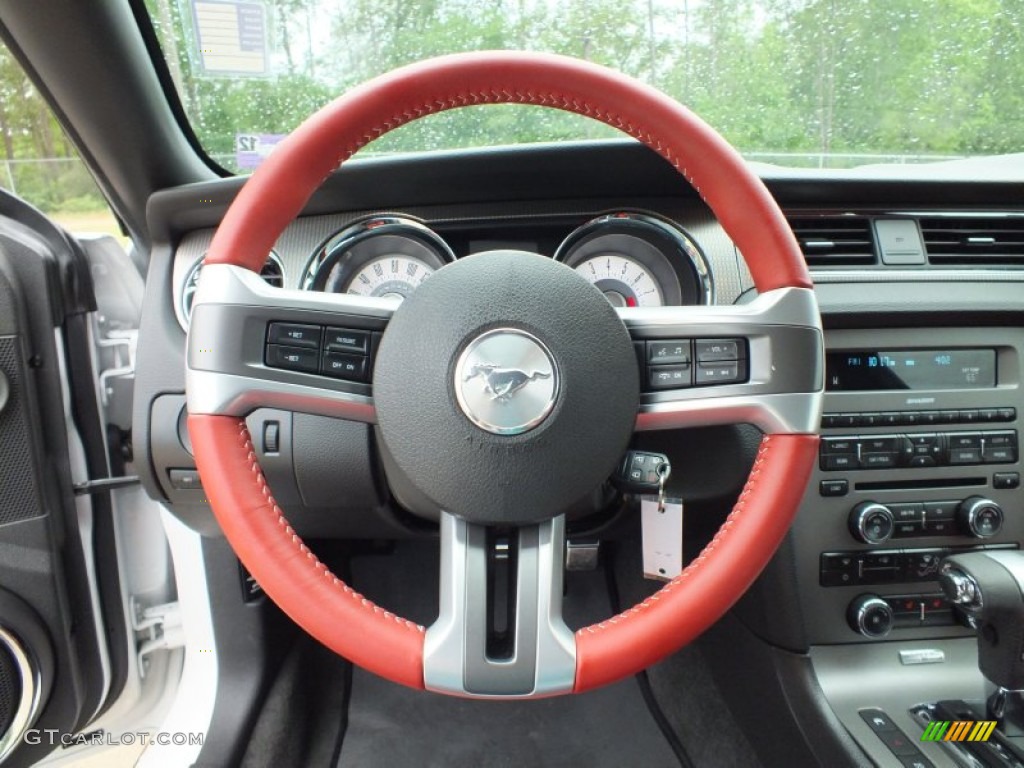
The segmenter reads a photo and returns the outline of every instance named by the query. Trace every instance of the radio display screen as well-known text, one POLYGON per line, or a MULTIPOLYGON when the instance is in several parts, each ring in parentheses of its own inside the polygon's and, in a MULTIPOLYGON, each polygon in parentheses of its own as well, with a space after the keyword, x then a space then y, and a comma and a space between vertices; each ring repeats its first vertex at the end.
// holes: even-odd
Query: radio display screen
POLYGON ((927 390, 975 389, 996 387, 996 353, 995 349, 907 350, 870 350, 827 351, 826 358, 826 389, 830 391, 927 390))

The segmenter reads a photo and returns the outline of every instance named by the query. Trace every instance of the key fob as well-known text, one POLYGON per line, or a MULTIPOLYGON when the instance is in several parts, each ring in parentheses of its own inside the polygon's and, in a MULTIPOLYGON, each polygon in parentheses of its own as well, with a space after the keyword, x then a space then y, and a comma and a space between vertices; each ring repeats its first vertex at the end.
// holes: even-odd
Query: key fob
POLYGON ((633 450, 626 453, 616 473, 612 479, 613 484, 621 491, 634 494, 649 494, 658 492, 662 475, 670 465, 668 457, 663 454, 646 451, 633 450))

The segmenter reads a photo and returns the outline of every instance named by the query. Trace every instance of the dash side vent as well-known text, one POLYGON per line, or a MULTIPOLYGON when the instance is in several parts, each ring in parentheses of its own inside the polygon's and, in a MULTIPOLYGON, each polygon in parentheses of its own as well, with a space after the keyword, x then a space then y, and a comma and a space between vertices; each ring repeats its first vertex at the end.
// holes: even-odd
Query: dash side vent
POLYGON ((930 263, 934 265, 958 265, 987 266, 1024 265, 1024 217, 965 217, 925 217, 920 219, 921 230, 930 263))
POLYGON ((809 267, 817 267, 859 265, 869 265, 877 263, 875 242, 870 219, 865 217, 849 216, 789 216, 788 220, 809 267))

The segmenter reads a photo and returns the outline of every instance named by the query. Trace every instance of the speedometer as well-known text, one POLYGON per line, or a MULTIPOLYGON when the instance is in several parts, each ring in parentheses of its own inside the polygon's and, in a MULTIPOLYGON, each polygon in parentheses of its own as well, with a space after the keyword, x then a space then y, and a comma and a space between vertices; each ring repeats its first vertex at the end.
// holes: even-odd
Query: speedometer
POLYGON ((406 298, 430 275, 454 259, 452 251, 440 236, 418 221, 401 216, 379 215, 357 222, 329 238, 309 260, 301 285, 308 290, 356 294, 373 297, 406 298))
POLYGON ((390 254, 367 263, 352 276, 348 283, 347 292, 366 296, 407 298, 435 269, 431 266, 415 258, 401 254, 390 254))
POLYGON ((710 304, 713 299, 710 272, 704 256, 686 234, 670 223, 650 215, 620 212, 600 217, 587 222, 568 235, 558 248, 555 257, 592 283, 602 292, 614 307, 647 307, 710 304))
POLYGON ((617 307, 660 306, 664 303, 663 295, 655 278, 643 265, 626 256, 616 253, 604 253, 584 261, 575 267, 575 271, 601 290, 612 305, 617 307))

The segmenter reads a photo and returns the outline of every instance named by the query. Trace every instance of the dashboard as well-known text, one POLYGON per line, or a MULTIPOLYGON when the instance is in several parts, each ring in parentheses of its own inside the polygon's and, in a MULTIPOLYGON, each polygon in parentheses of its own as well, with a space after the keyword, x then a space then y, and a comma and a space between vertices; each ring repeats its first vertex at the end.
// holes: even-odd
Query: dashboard
MULTIPOLYGON (((984 548, 1018 548, 1024 537, 1019 436, 1024 405, 1024 261, 1016 244, 1024 227, 1024 194, 1019 188, 961 180, 888 180, 763 169, 762 177, 786 213, 810 266, 823 319, 827 362, 821 452, 790 535, 777 556, 734 612, 751 632, 771 647, 809 656, 821 691, 849 734, 881 765, 892 756, 858 713, 866 707, 882 707, 908 732, 910 707, 926 698, 928 663, 942 663, 961 689, 941 694, 975 698, 981 685, 970 651, 974 640, 938 592, 935 566, 948 553, 984 548), (860 680, 872 668, 870 696, 860 680)), ((303 290, 350 292, 402 300, 445 264, 503 249, 532 251, 562 261, 595 284, 614 306, 733 305, 755 296, 744 261, 698 194, 643 148, 625 145, 522 149, 355 163, 327 184, 277 242, 263 277, 274 285, 303 290)), ((136 390, 136 441, 149 455, 143 482, 194 528, 215 532, 190 452, 183 420, 183 356, 190 292, 220 216, 239 187, 236 179, 156 195, 149 207, 155 230, 165 233, 153 253, 136 390)), ((311 537, 393 538, 432 535, 430 524, 403 511, 430 505, 395 478, 374 426, 263 408, 247 418, 261 465, 296 531, 311 537)), ((752 426, 639 433, 633 448, 667 453, 676 467, 669 491, 687 500, 686 555, 693 558, 716 530, 748 473, 760 435, 752 426)), ((606 488, 569 513, 570 538, 616 538, 636 521, 606 488)))
MULTIPOLYGON (((409 213, 377 212, 355 217, 328 216, 316 221, 298 221, 270 254, 261 274, 271 286, 403 300, 439 269, 456 260, 496 250, 515 250, 543 254, 567 265, 597 287, 615 307, 651 307, 714 304, 716 274, 723 273, 723 280, 736 285, 736 259, 723 234, 709 238, 704 217, 683 214, 681 223, 652 210, 599 212, 567 209, 565 213, 484 215, 454 219, 434 218, 426 220, 409 213), (686 229, 686 225, 705 231, 710 258, 686 229), (316 231, 337 228, 307 252, 308 243, 316 238, 316 231), (709 258, 717 261, 713 271, 709 258)), ((182 243, 175 261, 174 304, 181 327, 187 330, 194 293, 212 231, 194 232, 182 243)))

